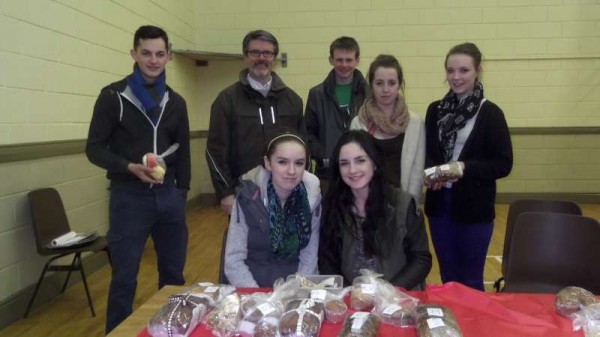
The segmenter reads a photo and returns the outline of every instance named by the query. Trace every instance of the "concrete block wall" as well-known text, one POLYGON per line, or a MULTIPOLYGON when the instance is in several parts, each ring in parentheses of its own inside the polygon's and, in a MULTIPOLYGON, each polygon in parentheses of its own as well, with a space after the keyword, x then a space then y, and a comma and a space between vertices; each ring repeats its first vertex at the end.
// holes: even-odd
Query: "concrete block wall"
MULTIPOLYGON (((286 83, 306 99, 309 89, 323 80, 330 69, 327 58, 331 41, 342 35, 355 36, 361 47, 361 61, 359 67, 365 74, 372 59, 380 53, 390 53, 397 57, 404 68, 406 83, 405 95, 410 109, 424 116, 429 104, 447 93, 443 64, 445 55, 454 44, 469 41, 476 43, 484 54, 482 79, 487 97, 503 109, 510 127, 557 127, 600 126, 600 2, 593 0, 523 0, 515 1, 493 0, 319 0, 304 1, 230 0, 201 0, 199 10, 199 43, 202 49, 226 52, 241 52, 241 39, 250 30, 261 28, 271 31, 279 40, 281 52, 288 52, 288 68, 276 68, 286 83)), ((600 193, 597 162, 592 155, 600 151, 600 136, 551 135, 539 136, 514 135, 513 139, 515 150, 515 165, 512 174, 499 182, 499 191, 509 193, 600 193)))
MULTIPOLYGON (((3 104, 0 113, 0 146, 28 143, 67 140, 81 140, 86 138, 95 100, 102 87, 131 73, 133 62, 129 54, 132 45, 134 32, 140 25, 149 24, 159 25, 167 31, 173 45, 180 49, 195 49, 197 36, 196 0, 81 1, 77 0, 22 0, 24 1, 0 1, 0 28, 5 33, 0 44, 0 100, 3 104)), ((26 194, 31 189, 50 186, 57 188, 63 199, 72 228, 77 231, 95 231, 102 235, 106 232, 108 219, 108 182, 105 177, 105 171, 90 164, 84 154, 77 154, 18 162, 0 163, 0 282, 0 304, 15 297, 24 289, 35 283, 46 260, 37 256, 26 194)), ((192 131, 200 128, 200 114, 197 109, 198 71, 192 60, 176 56, 167 66, 167 83, 187 99, 192 131)), ((194 169, 201 170, 204 162, 204 142, 196 138, 192 143, 194 169)), ((199 195, 202 183, 194 179, 190 196, 199 195)))

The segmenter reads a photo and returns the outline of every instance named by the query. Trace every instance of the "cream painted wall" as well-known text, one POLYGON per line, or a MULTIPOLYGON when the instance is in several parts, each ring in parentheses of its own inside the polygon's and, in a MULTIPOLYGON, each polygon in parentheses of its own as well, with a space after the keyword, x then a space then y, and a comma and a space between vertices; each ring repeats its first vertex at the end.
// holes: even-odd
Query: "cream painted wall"
MULTIPOLYGON (((365 73, 372 59, 379 53, 394 54, 404 67, 406 83, 406 96, 410 109, 424 116, 429 103, 442 97, 447 90, 443 65, 445 54, 453 45, 466 41, 476 42, 484 54, 483 75, 486 96, 503 108, 510 127, 600 126, 600 3, 595 0, 358 0, 206 0, 199 2, 199 42, 203 49, 226 52, 240 52, 242 38, 250 30, 261 28, 271 31, 279 40, 281 52, 288 52, 288 67, 276 69, 286 83, 306 99, 309 89, 323 80, 330 69, 327 59, 331 41, 342 35, 355 36, 361 47, 361 62, 359 68, 365 73)), ((600 193, 600 164, 596 158, 600 150, 600 136, 513 136, 515 163, 512 174, 499 182, 499 191, 516 193, 531 192, 600 193)))
MULTIPOLYGON (((156 24, 167 30, 173 45, 180 49, 195 49, 197 37, 197 0, 122 0, 100 1, 58 0, 0 1, 0 29, 4 32, 0 48, 0 99, 3 107, 0 111, 0 145, 80 139, 86 138, 94 102, 102 87, 123 77, 131 72, 133 61, 129 55, 135 30, 142 24, 156 24)), ((26 194, 31 189, 50 186, 57 188, 62 196, 72 228, 78 231, 96 231, 102 234, 107 231, 108 195, 105 171, 90 164, 84 154, 0 164, 0 285, 0 303, 37 281, 42 267, 46 260, 36 254, 26 194)), ((199 85, 198 70, 192 60, 176 55, 167 68, 167 83, 187 99, 192 130, 197 130, 202 126, 196 95, 199 85)), ((203 171, 205 146, 203 140, 195 139, 192 143, 194 169, 203 171)), ((202 187, 202 179, 193 179, 191 196, 199 194, 202 187)), ((209 176, 200 173, 205 182, 209 176)))

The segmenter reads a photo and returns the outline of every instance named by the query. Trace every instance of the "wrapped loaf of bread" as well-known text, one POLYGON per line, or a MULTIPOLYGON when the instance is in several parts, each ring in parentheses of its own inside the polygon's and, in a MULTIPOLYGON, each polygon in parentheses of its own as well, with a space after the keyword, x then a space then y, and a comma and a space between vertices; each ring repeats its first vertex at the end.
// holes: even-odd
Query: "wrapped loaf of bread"
POLYGON ((366 312, 356 312, 346 318, 338 335, 338 337, 372 337, 376 336, 378 328, 380 323, 380 319, 376 316, 370 313, 366 312))
POLYGON ((563 316, 568 317, 572 314, 579 311, 583 308, 588 306, 592 304, 600 302, 592 293, 587 290, 583 288, 571 286, 562 289, 557 295, 555 301, 555 306, 557 313, 563 316))
POLYGON ((424 170, 424 180, 425 184, 429 186, 437 182, 443 182, 458 179, 463 176, 463 169, 459 162, 452 162, 445 164, 431 167, 424 170))
POLYGON ((297 309, 300 310, 307 310, 312 312, 318 316, 321 321, 324 317, 324 303, 322 302, 316 301, 312 299, 296 299, 288 302, 285 307, 285 312, 297 309))
POLYGON ((215 284, 208 282, 203 283, 198 283, 192 286, 181 293, 181 295, 189 295, 199 301, 202 299, 208 306, 213 307, 219 304, 222 299, 228 295, 235 292, 235 288, 229 285, 215 284))
POLYGON ((462 337, 462 334, 459 328, 455 317, 449 309, 440 305, 430 304, 423 305, 419 305, 415 310, 415 315, 417 326, 417 333, 419 337, 462 337))
POLYGON ((168 303, 161 307, 153 317, 149 321, 147 325, 147 330, 150 336, 156 337, 188 336, 191 334, 207 311, 207 307, 204 302, 196 302, 189 296, 176 295, 169 298, 168 303))
POLYGON ((280 319, 279 324, 279 330, 282 337, 318 337, 321 324, 321 318, 312 311, 303 309, 294 309, 283 314, 280 319))
POLYGON ((212 332, 214 336, 223 337, 230 337, 234 335, 237 329, 238 324, 241 319, 241 304, 239 296, 236 292, 227 296, 220 302, 218 306, 209 313, 204 320, 207 326, 212 332))

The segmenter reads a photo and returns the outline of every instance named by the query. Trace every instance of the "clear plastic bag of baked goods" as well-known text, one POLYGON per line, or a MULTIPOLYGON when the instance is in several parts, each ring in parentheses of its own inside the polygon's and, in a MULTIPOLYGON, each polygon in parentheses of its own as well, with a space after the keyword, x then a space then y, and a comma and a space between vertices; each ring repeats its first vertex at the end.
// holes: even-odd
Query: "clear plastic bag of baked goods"
POLYGON ((381 279, 375 299, 375 306, 372 312, 380 318, 383 323, 400 327, 416 326, 415 313, 415 309, 419 303, 418 299, 407 294, 399 290, 389 283, 382 280, 381 279))
POLYGON ((416 306, 415 314, 417 333, 419 337, 463 337, 455 317, 453 313, 446 307, 434 304, 424 304, 416 306))
POLYGON ((168 303, 161 307, 149 321, 147 325, 147 330, 150 336, 155 337, 189 336, 199 323, 201 319, 207 312, 207 308, 204 303, 193 301, 196 299, 189 296, 176 295, 169 298, 168 303))
POLYGON ((322 321, 322 318, 312 310, 308 310, 301 307, 301 308, 288 311, 281 316, 279 323, 279 329, 281 337, 318 337, 322 321))
POLYGON ((370 311, 373 307, 375 303, 375 298, 381 276, 383 275, 367 269, 360 269, 361 276, 354 277, 352 288, 350 302, 351 308, 360 311, 370 311))
POLYGON ((559 291, 555 299, 555 306, 557 313, 565 317, 571 317, 572 314, 581 310, 585 307, 595 303, 600 302, 590 291, 580 287, 571 286, 563 288, 559 291))
POLYGON ((310 293, 310 299, 314 301, 323 303, 324 306, 325 320, 332 323, 337 323, 344 320, 348 308, 343 299, 352 289, 352 287, 347 287, 340 290, 324 289, 313 289, 310 293))
POLYGON ((572 314, 573 322, 573 330, 576 331, 583 329, 585 337, 600 337, 600 303, 593 303, 583 308, 579 311, 572 314))
POLYGON ((207 316, 206 314, 204 321, 208 329, 211 330, 213 335, 217 337, 231 337, 235 335, 239 322, 241 319, 241 304, 239 295, 237 293, 233 293, 228 295, 220 302, 218 306, 211 311, 207 316))
POLYGON ((338 337, 373 337, 377 335, 378 327, 379 329, 380 319, 376 315, 366 312, 356 312, 346 318, 338 335, 338 337))
POLYGON ((156 180, 162 183, 164 181, 164 177, 166 173, 167 167, 164 158, 173 153, 178 149, 179 145, 177 142, 169 147, 166 151, 159 155, 154 153, 148 153, 143 156, 142 161, 143 165, 148 167, 152 169, 151 176, 156 180))
POLYGON ((459 162, 449 162, 449 163, 437 166, 430 167, 424 170, 424 181, 427 186, 431 185, 438 182, 443 182, 455 180, 461 178, 463 175, 463 168, 459 162))
POLYGON ((242 309, 244 316, 240 322, 237 329, 237 335, 244 337, 273 337, 278 336, 279 319, 283 312, 283 304, 271 294, 267 294, 261 295, 258 293, 249 296, 242 301, 242 309))
POLYGON ((211 308, 217 306, 224 297, 235 292, 235 288, 229 285, 218 284, 214 284, 209 282, 201 282, 193 285, 179 294, 184 295, 189 295, 202 300, 205 301, 207 306, 211 308))

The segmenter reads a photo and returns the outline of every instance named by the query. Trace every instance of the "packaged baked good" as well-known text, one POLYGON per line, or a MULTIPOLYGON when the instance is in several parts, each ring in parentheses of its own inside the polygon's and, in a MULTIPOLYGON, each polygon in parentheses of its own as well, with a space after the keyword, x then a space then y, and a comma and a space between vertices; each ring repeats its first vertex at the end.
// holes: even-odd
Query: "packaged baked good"
POLYGON ((209 282, 196 283, 179 294, 184 295, 189 295, 198 299, 204 299, 207 305, 211 307, 215 306, 226 296, 230 294, 235 292, 235 288, 229 285, 218 284, 214 284, 209 282))
POLYGON ((377 293, 375 297, 375 306, 372 312, 380 318, 383 323, 395 326, 402 327, 415 326, 415 310, 419 302, 419 300, 403 292, 396 288, 388 282, 380 280, 377 293))
POLYGON ((360 271, 362 275, 355 277, 353 281, 350 301, 350 305, 352 309, 360 311, 368 311, 372 309, 375 303, 375 298, 380 278, 381 275, 366 269, 361 269, 360 271))
POLYGON ((324 302, 316 301, 312 299, 296 299, 288 302, 285 306, 285 312, 297 309, 300 310, 307 310, 312 312, 318 316, 321 321, 323 320, 325 314, 324 309, 324 302))
POLYGON ((420 337, 462 337, 462 335, 456 324, 444 318, 440 317, 431 317, 420 321, 417 325, 417 335, 420 337))
POLYGON ((573 322, 573 330, 576 331, 583 329, 585 337, 600 337, 600 302, 597 302, 584 307, 579 311, 572 314, 573 322))
POLYGON ((557 313, 563 316, 568 317, 572 314, 580 310, 585 307, 595 303, 600 302, 592 293, 585 289, 580 287, 571 286, 563 288, 559 291, 555 299, 555 306, 557 313))
POLYGON ((304 309, 294 309, 283 314, 280 319, 279 324, 279 330, 282 337, 318 337, 321 324, 321 318, 312 311, 304 309))
POLYGON ((434 304, 424 304, 422 305, 418 305, 414 312, 414 314, 416 321, 417 333, 419 337, 463 337, 455 317, 449 309, 443 306, 434 304))
POLYGON ((239 324, 237 334, 243 337, 262 336, 276 336, 278 333, 279 319, 283 311, 283 305, 277 300, 273 300, 271 296, 252 296, 248 299, 243 300, 247 303, 250 301, 256 304, 251 308, 247 309, 244 317, 239 324))
POLYGON ((463 176, 463 169, 459 162, 452 162, 445 164, 424 169, 424 181, 427 186, 429 186, 437 182, 443 182, 458 179, 463 176))
POLYGON ((150 336, 155 337, 189 336, 191 334, 207 311, 207 307, 204 303, 196 302, 189 296, 184 296, 179 295, 170 297, 167 303, 159 309, 149 321, 147 325, 147 330, 150 336))
POLYGON ((380 319, 377 316, 367 312, 356 312, 346 318, 338 335, 338 337, 372 337, 376 336, 378 328, 380 323, 380 319))
POLYGON ((213 335, 219 337, 231 337, 235 334, 238 324, 241 319, 241 304, 239 295, 236 292, 227 296, 220 302, 218 306, 205 316, 204 322, 206 323, 208 329, 212 331, 213 335))
POLYGON ((325 310, 325 317, 326 321, 333 323, 338 323, 343 321, 345 317, 348 308, 344 301, 340 299, 332 299, 327 301, 326 301, 324 306, 325 310))

